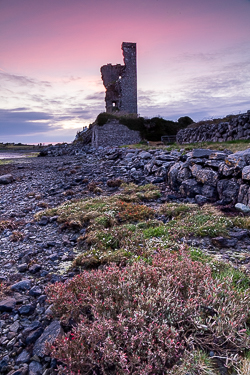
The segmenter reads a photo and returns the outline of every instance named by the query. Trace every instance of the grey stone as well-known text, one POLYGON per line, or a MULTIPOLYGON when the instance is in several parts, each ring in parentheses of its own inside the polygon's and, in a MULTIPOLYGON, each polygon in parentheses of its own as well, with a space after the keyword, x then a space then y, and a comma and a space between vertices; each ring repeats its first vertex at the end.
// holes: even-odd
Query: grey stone
POLYGON ((198 173, 202 168, 202 166, 200 165, 195 164, 191 166, 190 169, 194 178, 195 177, 199 174, 198 173))
POLYGON ((27 345, 31 345, 29 344, 36 342, 37 339, 42 335, 43 331, 44 331, 42 327, 39 328, 33 331, 27 336, 25 341, 27 345))
POLYGON ((250 198, 250 189, 248 184, 241 184, 240 187, 238 195, 238 203, 243 203, 244 205, 248 205, 250 198))
POLYGON ((236 167, 238 170, 243 169, 246 165, 247 164, 244 156, 242 153, 243 152, 236 152, 236 153, 228 155, 225 159, 226 166, 227 165, 230 169, 232 166, 235 170, 236 167))
POLYGON ((28 305, 21 306, 18 310, 19 314, 24 315, 29 315, 33 313, 35 309, 35 306, 30 304, 26 304, 28 305))
POLYGON ((237 239, 238 240, 242 240, 248 237, 249 237, 249 234, 248 230, 238 230, 240 231, 232 232, 233 231, 229 232, 229 234, 230 236, 237 239))
POLYGON ((30 354, 24 349, 18 356, 16 360, 16 364, 19 365, 24 363, 28 363, 30 358, 30 354))
POLYGON ((192 157, 195 158, 207 158, 212 154, 215 152, 213 150, 205 149, 194 149, 192 152, 192 157))
POLYGON ((33 265, 29 267, 29 272, 32 274, 34 274, 40 271, 41 269, 41 265, 37 264, 33 264, 33 265))
POLYGON ((27 336, 31 331, 36 330, 36 329, 41 327, 41 323, 39 321, 35 321, 32 323, 27 327, 22 331, 24 332, 22 332, 25 337, 27 337, 27 336))
POLYGON ((38 221, 38 225, 42 226, 46 226, 48 224, 49 220, 50 219, 46 216, 42 216, 39 222, 38 221))
POLYGON ((236 238, 228 239, 230 238, 226 238, 219 236, 221 237, 212 238, 212 243, 216 246, 220 247, 221 248, 227 248, 234 247, 237 243, 238 242, 236 238))
POLYGON ((125 156, 126 159, 130 159, 135 156, 134 153, 133 153, 129 152, 131 153, 127 153, 125 156))
POLYGON ((217 169, 218 169, 223 162, 220 160, 213 160, 207 159, 209 160, 206 160, 204 164, 205 164, 205 166, 211 167, 217 169))
POLYGON ((201 193, 201 187, 197 182, 197 181, 193 179, 184 180, 179 189, 182 196, 186 196, 190 198, 194 198, 196 195, 200 195, 201 193))
POLYGON ((239 185, 235 180, 231 179, 232 180, 219 180, 217 184, 217 188, 218 194, 220 199, 225 200, 229 202, 236 202, 238 195, 239 189, 239 185))
POLYGON ((220 174, 223 174, 221 175, 228 177, 226 176, 230 176, 234 174, 235 169, 234 167, 230 167, 224 163, 221 163, 218 170, 220 174))
POLYGON ((21 272, 25 272, 28 268, 28 267, 27 263, 22 263, 22 264, 17 266, 17 270, 21 273, 21 272))
POLYGON ((8 365, 9 357, 10 356, 5 356, 4 358, 0 360, 0 372, 3 373, 4 373, 5 370, 8 365))
POLYGON ((17 321, 16 321, 11 325, 10 325, 9 329, 12 333, 13 332, 17 333, 20 326, 19 322, 17 321))
POLYGON ((0 176, 0 184, 8 184, 14 181, 14 179, 12 175, 11 174, 8 174, 0 176))
POLYGON ((149 152, 143 151, 141 152, 140 152, 138 156, 142 159, 148 159, 152 157, 152 156, 149 152))
POLYGON ((177 162, 179 163, 175 163, 170 169, 168 173, 168 182, 170 186, 173 190, 178 190, 180 184, 178 180, 178 174, 180 169, 182 168, 183 164, 182 162, 177 162))
POLYGON ((225 160, 225 159, 227 156, 227 154, 219 151, 216 151, 214 152, 209 155, 209 159, 218 160, 225 160))
POLYGON ((217 185, 218 177, 218 173, 210 169, 205 168, 199 170, 196 175, 196 179, 197 181, 214 187, 217 185))
POLYGON ((11 288, 11 290, 16 291, 25 291, 30 289, 31 287, 31 281, 27 279, 25 280, 23 280, 17 283, 12 285, 11 288))
POLYGON ((242 170, 242 179, 245 180, 250 180, 250 166, 245 166, 242 170))
POLYGON ((40 337, 36 342, 33 349, 33 355, 38 355, 36 356, 42 357, 46 354, 44 353, 45 347, 45 343, 47 342, 52 344, 57 338, 61 336, 63 332, 59 321, 56 320, 51 322, 49 326, 45 329, 43 333, 40 337))
POLYGON ((238 202, 235 206, 236 209, 241 212, 245 213, 249 213, 250 211, 250 207, 245 205, 246 204, 239 203, 238 202))
POLYGON ((217 197, 217 191, 215 187, 213 186, 209 186, 211 185, 204 184, 202 188, 201 193, 202 195, 209 199, 216 199, 217 197))
POLYGON ((42 293, 42 291, 40 287, 39 286, 36 286, 32 287, 29 291, 29 295, 36 297, 40 296, 42 293))
POLYGON ((185 167, 183 167, 178 170, 177 179, 179 183, 181 183, 185 180, 189 179, 193 176, 192 175, 190 171, 189 168, 185 167))
POLYGON ((206 203, 208 199, 204 196, 202 195, 196 195, 195 198, 196 203, 198 204, 202 204, 206 203))
POLYGON ((9 297, 7 298, 6 298, 0 301, 0 312, 10 312, 14 309, 16 304, 16 300, 13 298, 9 297))
POLYGON ((29 375, 42 375, 42 370, 43 370, 42 366, 39 362, 33 361, 31 363, 30 361, 29 368, 29 375))

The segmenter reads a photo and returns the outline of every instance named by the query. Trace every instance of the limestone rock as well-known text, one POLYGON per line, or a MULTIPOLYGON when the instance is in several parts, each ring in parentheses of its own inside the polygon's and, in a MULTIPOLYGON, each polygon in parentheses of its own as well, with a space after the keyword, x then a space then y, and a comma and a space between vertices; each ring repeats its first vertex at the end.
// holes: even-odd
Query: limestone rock
POLYGON ((194 198, 196 195, 200 195, 201 193, 201 185, 197 183, 198 182, 194 179, 190 179, 183 181, 183 182, 180 187, 180 194, 181 192, 182 196, 186 196, 190 198, 194 198))
POLYGON ((220 199, 227 201, 228 203, 232 202, 236 202, 238 196, 239 188, 239 184, 233 179, 229 180, 219 180, 217 184, 217 188, 218 194, 220 199))
POLYGON ((16 364, 19 365, 19 364, 28 363, 30 358, 30 354, 25 350, 23 350, 19 355, 16 360, 16 364))
POLYGON ((46 342, 51 343, 53 343, 57 338, 61 336, 63 332, 59 321, 55 320, 45 329, 43 333, 40 337, 36 342, 33 349, 33 355, 38 355, 36 356, 42 357, 44 356, 45 344, 46 342))
POLYGON ((8 174, 0 176, 0 184, 8 184, 14 181, 14 179, 12 175, 11 174, 8 174))
POLYGON ((31 281, 27 279, 25 280, 23 280, 17 283, 12 285, 11 288, 11 290, 16 291, 25 291, 30 289, 31 287, 31 281))
POLYGON ((214 187, 217 185, 218 177, 218 173, 212 170, 212 169, 205 168, 199 170, 196 175, 196 179, 197 181, 214 187))
POLYGON ((215 152, 213 150, 205 149, 194 149, 192 152, 192 157, 195 158, 207 158, 212 154, 215 152))
POLYGON ((42 366, 39 362, 33 361, 31 363, 30 361, 29 368, 29 375, 42 375, 42 370, 43 370, 42 366))
POLYGON ((6 298, 0 301, 0 312, 10 312, 14 309, 16 304, 16 300, 13 298, 9 297, 7 298, 6 298))
POLYGON ((242 170, 242 179, 245 180, 250 180, 250 166, 245 166, 242 170))
POLYGON ((245 213, 249 213, 250 211, 250 207, 245 205, 246 204, 239 203, 238 202, 235 206, 236 209, 241 212, 245 213))

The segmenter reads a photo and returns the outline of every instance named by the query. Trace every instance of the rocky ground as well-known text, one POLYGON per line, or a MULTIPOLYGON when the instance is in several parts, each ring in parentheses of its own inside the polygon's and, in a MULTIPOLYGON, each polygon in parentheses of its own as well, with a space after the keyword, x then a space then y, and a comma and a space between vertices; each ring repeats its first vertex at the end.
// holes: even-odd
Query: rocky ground
MULTIPOLYGON (((160 204, 166 201, 177 201, 195 202, 194 198, 187 197, 181 198, 179 194, 170 190, 166 183, 164 171, 183 157, 180 152, 174 151, 170 153, 157 150, 144 151, 132 149, 104 149, 94 150, 87 147, 67 155, 62 152, 53 157, 43 157, 17 160, 13 163, 0 165, 0 282, 11 290, 5 295, 3 285, 0 291, 0 374, 17 375, 46 375, 55 373, 56 361, 44 352, 45 341, 52 340, 60 334, 62 329, 59 322, 50 317, 50 307, 46 301, 45 288, 49 283, 66 280, 74 276, 74 272, 67 270, 70 263, 78 253, 75 248, 78 236, 83 233, 64 230, 58 225, 56 216, 49 219, 43 215, 38 222, 34 217, 36 213, 48 207, 52 208, 66 201, 95 195, 89 185, 92 181, 99 189, 97 194, 113 194, 119 188, 107 186, 107 180, 119 178, 126 182, 133 181, 140 184, 152 182, 158 185, 162 192, 162 197, 155 203, 160 204), (147 165, 151 159, 151 172, 154 167, 158 174, 147 172, 147 165), (1 179, 4 175, 11 175, 1 179)), ((222 258, 234 261, 235 265, 244 264, 247 269, 250 264, 250 241, 249 230, 236 230, 231 231, 230 238, 218 238, 213 240, 189 238, 189 243, 211 253, 216 253, 222 258)), ((235 210, 230 210, 228 206, 223 206, 224 212, 227 208, 233 215, 235 210)))

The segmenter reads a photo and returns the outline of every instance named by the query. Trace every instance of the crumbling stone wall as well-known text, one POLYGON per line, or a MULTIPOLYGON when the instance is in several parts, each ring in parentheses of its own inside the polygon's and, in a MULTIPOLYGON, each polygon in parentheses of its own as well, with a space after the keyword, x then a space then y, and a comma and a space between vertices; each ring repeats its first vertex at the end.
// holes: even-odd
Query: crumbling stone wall
POLYGON ((92 129, 92 141, 91 143, 93 147, 97 147, 102 146, 104 147, 109 146, 113 147, 114 146, 118 146, 138 143, 142 140, 139 131, 130 130, 129 128, 124 125, 120 124, 118 120, 114 120, 109 122, 102 126, 94 125, 92 129))
POLYGON ((114 65, 110 64, 105 65, 101 67, 101 72, 103 83, 106 89, 106 95, 105 99, 106 105, 106 112, 111 113, 115 112, 119 112, 133 114, 137 114, 137 79, 136 56, 136 43, 122 42, 122 48, 124 60, 124 65, 118 64, 114 65))
POLYGON ((222 142, 226 141, 237 140, 250 139, 250 111, 246 112, 248 113, 241 114, 237 116, 233 116, 229 121, 226 121, 215 124, 206 123, 202 125, 197 128, 192 128, 192 127, 180 130, 177 134, 176 140, 179 144, 199 142, 206 142, 210 141, 215 142, 222 142))

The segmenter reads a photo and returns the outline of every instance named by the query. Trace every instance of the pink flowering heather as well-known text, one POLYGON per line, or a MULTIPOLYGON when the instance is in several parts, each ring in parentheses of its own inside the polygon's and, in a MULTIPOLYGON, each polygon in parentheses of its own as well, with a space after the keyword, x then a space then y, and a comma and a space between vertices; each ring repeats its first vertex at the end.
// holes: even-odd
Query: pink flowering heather
POLYGON ((67 325, 70 319, 74 322, 74 327, 65 337, 58 339, 50 349, 53 356, 65 364, 64 374, 126 374, 147 375, 164 374, 176 364, 186 350, 191 347, 197 347, 204 350, 211 350, 228 358, 249 347, 249 337, 246 332, 246 328, 250 298, 249 291, 241 294, 232 288, 230 280, 220 283, 212 278, 210 267, 192 261, 187 251, 183 248, 174 253, 160 252, 153 257, 151 265, 140 261, 122 268, 112 264, 104 269, 89 272, 85 271, 65 284, 59 283, 50 286, 47 291, 55 315, 67 325))

